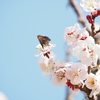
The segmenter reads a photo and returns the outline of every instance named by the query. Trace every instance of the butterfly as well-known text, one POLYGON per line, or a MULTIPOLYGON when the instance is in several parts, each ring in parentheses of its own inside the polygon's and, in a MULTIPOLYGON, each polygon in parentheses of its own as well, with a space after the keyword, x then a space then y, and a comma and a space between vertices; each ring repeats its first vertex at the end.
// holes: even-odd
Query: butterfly
POLYGON ((50 38, 46 36, 38 35, 37 37, 43 49, 44 47, 45 46, 49 46, 49 42, 52 40, 50 38))

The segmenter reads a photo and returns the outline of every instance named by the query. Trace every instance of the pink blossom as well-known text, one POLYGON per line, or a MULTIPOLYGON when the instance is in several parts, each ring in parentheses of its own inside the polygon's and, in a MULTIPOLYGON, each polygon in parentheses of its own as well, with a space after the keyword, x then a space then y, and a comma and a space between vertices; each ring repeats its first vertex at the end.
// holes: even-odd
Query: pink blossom
POLYGON ((85 80, 87 75, 87 70, 86 66, 78 62, 79 63, 74 63, 70 66, 67 68, 66 73, 66 77, 69 81, 70 80, 71 83, 75 85, 77 85, 84 82, 82 81, 85 80))
POLYGON ((64 38, 64 40, 68 42, 68 45, 73 46, 75 46, 79 40, 83 40, 86 39, 89 35, 87 31, 86 32, 86 28, 80 29, 79 25, 77 22, 74 26, 68 27, 65 29, 64 38))

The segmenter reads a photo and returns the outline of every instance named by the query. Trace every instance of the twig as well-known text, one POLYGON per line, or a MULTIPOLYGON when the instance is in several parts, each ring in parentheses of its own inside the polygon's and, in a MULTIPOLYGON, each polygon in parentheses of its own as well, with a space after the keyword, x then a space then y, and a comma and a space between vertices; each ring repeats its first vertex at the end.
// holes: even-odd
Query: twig
POLYGON ((83 28, 85 26, 86 27, 88 32, 91 34, 91 32, 88 25, 87 26, 85 19, 84 21, 84 16, 81 10, 78 5, 77 1, 75 0, 69 0, 70 4, 71 5, 73 9, 76 13, 78 17, 78 21, 79 21, 81 25, 82 23, 83 28))
POLYGON ((95 100, 95 99, 92 95, 92 98, 89 97, 90 94, 92 90, 87 88, 84 84, 84 87, 80 87, 77 85, 76 84, 75 88, 79 89, 85 93, 86 93, 86 94, 89 99, 90 100, 95 100))
POLYGON ((88 66, 88 74, 92 73, 91 72, 91 66, 88 66))

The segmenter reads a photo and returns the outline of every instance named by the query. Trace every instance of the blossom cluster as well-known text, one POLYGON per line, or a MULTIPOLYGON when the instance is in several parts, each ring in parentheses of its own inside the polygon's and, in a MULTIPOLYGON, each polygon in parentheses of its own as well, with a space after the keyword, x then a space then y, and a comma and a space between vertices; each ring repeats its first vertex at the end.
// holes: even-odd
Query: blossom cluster
POLYGON ((98 58, 100 55, 99 50, 100 52, 100 45, 96 44, 93 38, 94 37, 89 36, 89 34, 86 30, 86 28, 81 29, 79 26, 79 24, 75 24, 75 25, 71 27, 67 27, 65 30, 64 36, 64 40, 68 42, 68 45, 70 45, 72 50, 72 54, 78 58, 79 60, 79 62, 73 63, 74 62, 69 62, 65 63, 59 60, 56 61, 56 57, 55 56, 50 50, 56 46, 53 44, 49 44, 48 46, 44 46, 44 48, 39 44, 36 48, 40 50, 39 55, 43 54, 42 55, 40 61, 40 67, 43 72, 45 76, 51 76, 51 83, 55 86, 62 86, 67 85, 73 89, 73 90, 75 89, 75 85, 78 85, 80 87, 84 87, 85 84, 86 86, 86 87, 93 90, 91 93, 92 93, 92 95, 96 94, 100 92, 100 78, 99 80, 100 74, 100 69, 96 74, 90 73, 88 73, 88 67, 92 65, 92 66, 96 67, 97 66, 97 62, 98 58), (49 58, 45 55, 48 54, 49 58))
POLYGON ((81 0, 80 4, 83 8, 85 11, 90 12, 91 12, 91 15, 87 15, 86 17, 89 23, 93 24, 94 22, 95 17, 100 16, 100 9, 97 8, 100 8, 100 0, 81 0))
MULTIPOLYGON (((89 90, 91 90, 89 96, 89 98, 91 98, 99 93, 100 93, 100 72, 99 68, 94 74, 91 69, 96 68, 97 68, 97 63, 98 59, 100 56, 100 45, 95 43, 94 37, 91 35, 88 34, 90 33, 86 30, 86 26, 85 28, 80 28, 79 24, 77 22, 74 26, 68 27, 65 29, 64 36, 64 42, 65 40, 68 44, 70 46, 72 55, 78 58, 79 61, 75 63, 71 62, 64 62, 60 60, 56 60, 56 57, 51 50, 56 46, 55 44, 47 43, 46 42, 46 36, 44 39, 42 35, 41 38, 41 42, 39 45, 36 46, 37 49, 39 49, 39 53, 35 56, 37 56, 41 55, 40 62, 39 62, 41 70, 42 70, 44 75, 48 77, 50 76, 52 85, 57 86, 63 86, 67 85, 68 86, 73 90, 78 89, 78 90, 82 90, 86 92, 87 91, 83 89, 86 88, 89 90), (41 45, 42 44, 44 45, 41 45)), ((94 12, 98 8, 100 8, 100 1, 98 0, 82 0, 80 4, 86 12, 87 11, 94 12)), ((93 24, 92 22, 91 24, 93 24)))

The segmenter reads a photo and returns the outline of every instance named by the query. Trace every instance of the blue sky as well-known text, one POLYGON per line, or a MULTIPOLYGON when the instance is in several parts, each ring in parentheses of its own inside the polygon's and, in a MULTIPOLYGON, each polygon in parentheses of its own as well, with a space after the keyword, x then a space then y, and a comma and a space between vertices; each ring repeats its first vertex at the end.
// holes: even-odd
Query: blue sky
POLYGON ((9 100, 64 100, 65 98, 65 94, 66 88, 64 87, 56 87, 52 86, 50 82, 50 78, 43 76, 43 75, 39 68, 38 64, 39 58, 35 57, 34 55, 38 52, 36 49, 36 45, 39 43, 37 39, 37 35, 44 35, 50 37, 52 41, 50 42, 57 45, 53 50, 56 55, 57 55, 59 59, 64 60, 65 60, 65 51, 66 45, 64 42, 63 38, 64 30, 65 28, 73 25, 77 22, 77 18, 75 14, 71 8, 66 6, 67 4, 67 0, 0 0, 0 91, 1 91, 7 96, 9 100))

